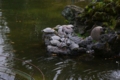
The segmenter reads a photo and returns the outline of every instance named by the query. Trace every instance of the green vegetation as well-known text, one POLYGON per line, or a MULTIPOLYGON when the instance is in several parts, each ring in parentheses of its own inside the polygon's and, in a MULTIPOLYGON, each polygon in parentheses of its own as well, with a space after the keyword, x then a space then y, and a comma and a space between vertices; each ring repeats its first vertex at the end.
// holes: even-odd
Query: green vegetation
POLYGON ((120 0, 101 0, 101 2, 94 2, 93 4, 93 2, 86 6, 84 11, 81 15, 80 13, 81 20, 83 23, 86 22, 88 23, 86 23, 88 26, 96 24, 94 25, 100 25, 104 27, 109 27, 113 29, 118 28, 116 25, 118 24, 117 21, 120 22, 118 21, 120 17, 120 0))

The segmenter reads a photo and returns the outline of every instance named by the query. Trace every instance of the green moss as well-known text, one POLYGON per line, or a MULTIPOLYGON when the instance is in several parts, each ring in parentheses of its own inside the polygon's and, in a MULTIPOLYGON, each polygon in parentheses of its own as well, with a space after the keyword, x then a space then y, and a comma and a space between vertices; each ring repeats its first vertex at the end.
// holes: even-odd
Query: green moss
POLYGON ((76 34, 77 36, 82 37, 83 37, 81 34, 77 33, 76 34))
POLYGON ((109 26, 108 22, 103 22, 102 25, 104 27, 109 27, 109 26))
POLYGON ((110 28, 113 29, 114 29, 114 28, 116 24, 116 19, 112 18, 110 22, 111 22, 111 24, 110 28))
POLYGON ((81 33, 75 33, 75 35, 77 35, 79 37, 85 38, 87 36, 83 35, 79 34, 81 33))
POLYGON ((88 4, 85 8, 84 12, 81 14, 80 15, 81 20, 84 24, 85 23, 86 26, 90 26, 86 28, 88 29, 85 28, 85 31, 92 28, 94 26, 92 25, 97 25, 112 28, 110 29, 115 29, 116 25, 117 27, 120 26, 118 21, 118 24, 117 22, 117 18, 119 18, 120 16, 119 17, 120 13, 120 0, 101 0, 101 2, 96 2, 88 4))

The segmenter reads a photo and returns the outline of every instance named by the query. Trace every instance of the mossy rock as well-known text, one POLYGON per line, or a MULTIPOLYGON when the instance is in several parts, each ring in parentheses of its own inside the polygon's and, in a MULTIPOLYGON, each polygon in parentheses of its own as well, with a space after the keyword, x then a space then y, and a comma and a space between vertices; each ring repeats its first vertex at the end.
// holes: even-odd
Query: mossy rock
MULTIPOLYGON (((93 4, 93 2, 87 5, 84 9, 84 11, 77 15, 79 16, 75 17, 72 16, 72 18, 70 22, 74 22, 72 24, 74 25, 76 23, 78 24, 76 25, 75 26, 79 28, 80 27, 82 27, 79 25, 83 25, 86 27, 80 29, 84 29, 79 31, 82 31, 87 32, 87 30, 91 30, 92 29, 94 25, 99 26, 110 27, 108 28, 114 29, 118 28, 119 24, 119 22, 118 18, 120 18, 120 0, 103 0, 100 2, 94 2, 93 4)), ((74 11, 73 12, 75 15, 74 11)))

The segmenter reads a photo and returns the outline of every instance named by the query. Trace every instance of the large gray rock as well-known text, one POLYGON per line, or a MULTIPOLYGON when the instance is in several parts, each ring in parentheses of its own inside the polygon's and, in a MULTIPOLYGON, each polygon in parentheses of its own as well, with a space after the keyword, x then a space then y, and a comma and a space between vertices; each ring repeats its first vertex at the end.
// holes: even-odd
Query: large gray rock
POLYGON ((76 19, 80 13, 81 14, 84 10, 84 9, 80 7, 73 5, 67 5, 62 12, 62 14, 70 23, 75 24, 73 23, 77 20, 76 19))
POLYGON ((73 25, 74 25, 74 31, 80 33, 80 34, 84 34, 85 33, 84 28, 86 27, 82 21, 81 23, 81 19, 80 14, 82 14, 84 11, 84 9, 80 7, 73 5, 68 5, 63 9, 62 14, 64 16, 66 20, 68 20, 69 23, 73 25))
POLYGON ((96 26, 98 27, 93 28, 91 32, 91 36, 94 40, 98 41, 99 40, 102 28, 101 26, 96 26))

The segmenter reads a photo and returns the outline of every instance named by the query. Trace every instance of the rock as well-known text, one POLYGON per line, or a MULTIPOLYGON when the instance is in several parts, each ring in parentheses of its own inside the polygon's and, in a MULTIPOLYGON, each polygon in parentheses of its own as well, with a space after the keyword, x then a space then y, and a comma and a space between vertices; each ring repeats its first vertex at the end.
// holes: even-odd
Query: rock
POLYGON ((71 40, 70 39, 66 39, 66 41, 65 41, 68 46, 71 44, 71 40))
POLYGON ((95 53, 93 54, 96 56, 101 56, 99 57, 103 56, 106 51, 106 47, 104 43, 103 43, 98 42, 94 44, 92 48, 93 49, 95 53))
POLYGON ((93 28, 91 32, 91 35, 90 35, 94 40, 98 41, 100 37, 102 31, 102 27, 100 26, 96 26, 98 27, 93 28))
POLYGON ((63 29, 63 26, 60 26, 58 29, 58 36, 62 37, 63 39, 66 35, 66 34, 63 29))
POLYGON ((100 37, 98 41, 102 43, 104 43, 108 42, 109 38, 109 35, 107 34, 104 34, 100 35, 100 37))
POLYGON ((74 26, 70 25, 58 25, 57 27, 58 29, 53 31, 49 31, 52 29, 48 28, 43 30, 44 34, 44 40, 47 47, 47 51, 51 53, 60 54, 71 55, 75 55, 75 56, 84 54, 88 54, 93 56, 102 57, 109 57, 119 55, 120 51, 120 34, 119 30, 115 32, 115 31, 108 28, 104 28, 100 26, 95 27, 92 31, 90 36, 87 36, 87 37, 83 39, 82 37, 77 37, 79 36, 75 35, 74 30, 72 32, 72 27, 74 26), (95 39, 96 41, 96 42, 94 41, 95 39), (67 27, 68 26, 70 27, 67 27))
POLYGON ((120 35, 117 35, 117 37, 113 44, 111 46, 112 51, 114 51, 114 53, 118 55, 120 52, 120 35))
POLYGON ((89 54, 94 54, 95 53, 94 50, 89 50, 85 52, 89 54))
POLYGON ((117 38, 117 35, 115 34, 110 34, 109 37, 108 41, 109 45, 111 45, 112 46, 115 42, 117 38))
POLYGON ((72 28, 74 26, 72 25, 63 25, 63 31, 67 34, 72 34, 74 32, 72 28))
POLYGON ((113 52, 108 44, 109 43, 104 43, 98 42, 94 44, 92 48, 93 49, 95 53, 92 55, 95 55, 97 57, 106 58, 107 57, 111 57, 115 55, 115 53, 113 53, 113 52))
POLYGON ((85 40, 81 40, 79 44, 80 47, 86 47, 87 46, 87 42, 85 40))
POLYGON ((71 42, 70 46, 69 46, 71 50, 78 50, 79 49, 79 45, 72 41, 71 42))
POLYGON ((67 38, 60 38, 61 43, 62 42, 66 42, 67 38))
POLYGON ((56 46, 61 43, 57 40, 50 40, 51 45, 56 46))
POLYGON ((94 39, 90 36, 89 36, 85 38, 85 41, 88 43, 86 44, 91 44, 93 40, 94 39))
POLYGON ((71 22, 69 23, 73 23, 76 18, 77 16, 78 18, 78 15, 82 13, 84 10, 84 9, 74 5, 67 5, 62 12, 62 15, 69 21, 71 22))
POLYGON ((45 45, 50 45, 51 43, 50 44, 50 39, 46 38, 44 40, 45 45))
POLYGON ((77 44, 79 44, 82 39, 83 38, 76 36, 72 36, 70 34, 68 38, 73 41, 77 44))
POLYGON ((66 49, 62 48, 59 48, 55 46, 47 45, 47 51, 50 53, 63 54, 69 54, 70 52, 70 50, 65 48, 66 49))
POLYGON ((42 30, 43 33, 42 37, 44 40, 46 45, 47 45, 51 42, 49 42, 51 37, 55 35, 55 30, 51 28, 47 27, 49 28, 46 28, 42 30))
POLYGON ((78 49, 79 53, 84 53, 85 54, 87 50, 86 48, 82 47, 81 47, 78 49))
POLYGON ((66 47, 67 47, 67 44, 65 42, 61 42, 56 45, 61 48, 66 47))
POLYGON ((56 35, 53 33, 43 33, 42 37, 44 40, 45 45, 49 45, 50 43, 51 37, 56 35))
POLYGON ((60 37, 55 35, 50 38, 53 40, 60 40, 60 37))
POLYGON ((45 33, 54 33, 56 31, 54 29, 50 28, 46 28, 43 30, 41 30, 45 33))
POLYGON ((87 56, 92 55, 105 57, 109 57, 120 54, 120 27, 119 29, 120 23, 120 0, 104 0, 99 2, 98 1, 93 3, 91 3, 84 8, 84 9, 74 5, 70 5, 66 6, 62 12, 62 15, 68 20, 69 24, 70 25, 57 25, 56 27, 52 28, 47 28, 43 30, 44 35, 44 40, 47 47, 47 51, 50 52, 52 52, 58 54, 65 54, 76 55, 80 54, 81 56, 81 53, 87 55, 87 56), (83 35, 84 35, 84 33, 86 38, 79 37, 75 35, 75 32, 79 33, 83 35), (90 32, 90 37, 89 35, 90 32))
POLYGON ((71 25, 67 25, 68 28, 73 28, 74 26, 70 24, 71 25))
POLYGON ((92 40, 91 36, 89 36, 84 39, 80 41, 79 46, 81 47, 85 47, 86 49, 86 46, 92 43, 93 39, 92 40))
POLYGON ((90 45, 89 43, 86 47, 87 51, 91 51, 94 44, 92 42, 90 45))
POLYGON ((80 32, 82 35, 84 33, 83 28, 84 30, 84 26, 82 22, 81 23, 81 19, 80 14, 83 13, 84 9, 80 7, 73 5, 67 5, 62 12, 62 14, 65 18, 66 20, 67 18, 68 22, 74 26, 74 31, 76 32, 80 32))
POLYGON ((94 44, 92 48, 94 50, 96 51, 94 52, 98 52, 101 51, 99 52, 104 51, 105 47, 106 48, 104 43, 98 42, 94 44))

